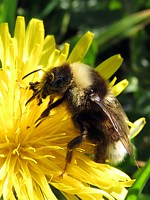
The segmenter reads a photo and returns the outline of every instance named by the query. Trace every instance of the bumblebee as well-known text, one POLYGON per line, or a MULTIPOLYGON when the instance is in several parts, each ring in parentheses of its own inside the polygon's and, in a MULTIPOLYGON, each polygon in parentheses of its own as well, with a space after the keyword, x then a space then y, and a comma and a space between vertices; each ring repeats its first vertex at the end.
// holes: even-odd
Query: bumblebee
MULTIPOLYGON (((40 82, 30 82, 30 89, 34 92, 30 99, 26 103, 26 105, 34 99, 38 99, 38 105, 42 104, 42 100, 49 96, 52 97, 57 94, 60 98, 54 102, 50 100, 46 108, 36 122, 39 126, 41 120, 47 117, 52 109, 58 106, 64 101, 68 110, 70 111, 72 119, 76 128, 78 128, 81 134, 74 138, 69 142, 67 146, 66 163, 64 171, 67 169, 67 164, 71 162, 74 149, 80 146, 80 145, 85 139, 95 144, 95 149, 94 158, 95 162, 104 163, 108 159, 112 164, 116 164, 122 161, 127 153, 134 159, 133 149, 129 137, 129 129, 127 123, 127 118, 120 104, 116 98, 113 94, 106 80, 102 76, 89 66, 85 64, 81 63, 65 63, 60 66, 55 67, 50 70, 45 72, 40 82)), ((35 70, 24 77, 24 78, 33 73, 39 70, 35 70)))

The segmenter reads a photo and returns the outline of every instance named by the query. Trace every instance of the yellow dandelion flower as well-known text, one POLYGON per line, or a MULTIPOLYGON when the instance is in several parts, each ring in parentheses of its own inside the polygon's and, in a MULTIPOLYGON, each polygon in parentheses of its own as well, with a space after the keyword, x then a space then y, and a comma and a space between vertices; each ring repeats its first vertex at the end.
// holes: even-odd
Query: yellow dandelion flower
MULTIPOLYGON (((69 44, 65 44, 61 51, 56 48, 55 40, 53 36, 44 36, 44 31, 43 22, 33 18, 25 29, 24 17, 18 17, 15 25, 14 37, 11 37, 7 23, 0 24, 0 59, 1 63, 0 78, 0 195, 6 200, 12 200, 16 199, 23 200, 39 200, 46 199, 53 200, 57 199, 50 186, 57 188, 68 200, 74 200, 79 198, 84 200, 89 199, 98 200, 107 198, 111 200, 118 199, 120 200, 125 198, 127 192, 126 187, 130 187, 134 181, 127 175, 119 170, 106 164, 98 164, 94 162, 84 154, 84 148, 75 150, 73 159, 66 172, 62 178, 60 176, 64 169, 67 143, 79 133, 74 127, 69 114, 63 105, 52 111, 49 117, 45 120, 37 127, 35 127, 35 121, 46 107, 49 99, 44 100, 43 104, 38 106, 35 100, 26 106, 25 104, 32 94, 28 87, 29 82, 33 80, 41 78, 41 71, 23 80, 22 77, 32 71, 38 69, 48 69, 54 66, 59 65, 68 60, 70 62, 82 61, 83 58, 88 50, 93 38, 93 34, 88 32, 83 36, 69 56, 69 44)), ((118 54, 104 62, 97 69, 108 79, 120 65, 123 60, 118 54), (107 69, 106 75, 104 68, 107 69), (112 68, 108 67, 112 64, 112 68)), ((131 126, 133 134, 137 134, 143 125, 143 119, 139 122, 137 122, 131 126)), ((124 88, 126 84, 122 83, 113 87, 115 80, 112 84, 114 93, 119 94, 124 88)))

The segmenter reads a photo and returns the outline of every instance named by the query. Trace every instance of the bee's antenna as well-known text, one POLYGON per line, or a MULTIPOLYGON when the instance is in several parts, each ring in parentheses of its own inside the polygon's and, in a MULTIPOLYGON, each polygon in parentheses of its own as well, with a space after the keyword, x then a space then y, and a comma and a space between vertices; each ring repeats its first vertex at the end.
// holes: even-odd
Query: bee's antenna
POLYGON ((32 74, 41 70, 43 69, 38 69, 36 70, 35 70, 25 75, 22 79, 22 80, 26 78, 28 76, 32 74))

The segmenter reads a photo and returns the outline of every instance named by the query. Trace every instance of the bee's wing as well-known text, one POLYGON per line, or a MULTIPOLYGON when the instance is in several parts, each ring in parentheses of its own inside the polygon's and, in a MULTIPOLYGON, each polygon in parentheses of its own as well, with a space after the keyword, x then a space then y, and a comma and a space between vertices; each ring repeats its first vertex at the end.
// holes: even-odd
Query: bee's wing
POLYGON ((114 128, 114 129, 118 135, 120 140, 129 154, 135 162, 132 146, 129 139, 129 129, 126 123, 126 120, 127 118, 120 104, 116 98, 111 94, 107 96, 106 97, 104 100, 101 99, 98 94, 94 93, 91 93, 90 97, 91 101, 95 102, 96 104, 100 106, 100 107, 104 112, 109 119, 111 123, 114 128))

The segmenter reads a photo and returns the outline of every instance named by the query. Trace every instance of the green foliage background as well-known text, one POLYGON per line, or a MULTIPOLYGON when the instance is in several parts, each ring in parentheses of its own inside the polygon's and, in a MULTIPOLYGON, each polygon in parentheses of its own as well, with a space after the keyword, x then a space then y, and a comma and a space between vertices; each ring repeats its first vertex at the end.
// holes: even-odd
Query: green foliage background
MULTIPOLYGON (((112 55, 120 53, 124 60, 122 67, 118 70, 116 74, 118 81, 127 78, 131 82, 129 86, 123 94, 118 97, 123 106, 130 120, 133 121, 140 117, 144 116, 146 118, 147 124, 140 134, 136 137, 134 141, 136 148, 136 158, 143 165, 148 164, 142 169, 137 169, 129 158, 126 159, 126 163, 117 166, 137 180, 136 182, 130 190, 126 199, 137 200, 135 199, 146 200, 150 199, 150 189, 148 179, 150 175, 150 165, 149 161, 150 149, 150 136, 149 132, 150 128, 150 60, 150 1, 136 0, 129 1, 111 0, 35 0, 26 1, 28 0, 0 0, 0 22, 9 22, 10 30, 12 34, 16 17, 17 15, 21 15, 25 16, 27 24, 32 17, 44 20, 46 34, 54 34, 56 38, 57 44, 61 44, 66 41, 70 43, 72 48, 77 41, 86 31, 92 31, 95 35, 95 39, 85 60, 86 63, 92 66, 95 66, 112 55)), ((59 196, 58 199, 64 199, 63 197, 59 196)), ((54 192, 59 192, 54 189, 54 192)))

